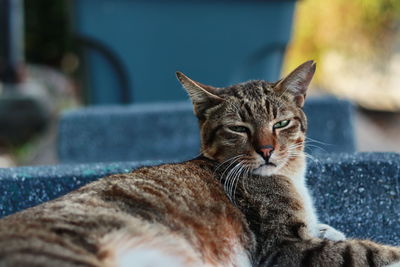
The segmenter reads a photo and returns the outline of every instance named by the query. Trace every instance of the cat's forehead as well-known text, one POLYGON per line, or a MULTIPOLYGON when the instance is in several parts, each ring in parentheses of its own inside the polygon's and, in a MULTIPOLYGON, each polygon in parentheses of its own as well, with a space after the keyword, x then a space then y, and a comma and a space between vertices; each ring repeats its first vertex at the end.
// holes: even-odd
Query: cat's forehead
POLYGON ((239 84, 228 87, 224 89, 224 94, 230 96, 234 102, 245 103, 251 103, 252 108, 260 108, 266 105, 281 105, 282 101, 286 100, 284 96, 279 92, 275 92, 274 87, 275 83, 272 83, 260 80, 254 80, 239 84))
POLYGON ((254 100, 265 97, 266 95, 270 95, 274 93, 273 88, 274 83, 265 82, 267 81, 257 80, 254 80, 250 81, 234 85, 231 86, 226 88, 225 92, 230 95, 234 96, 241 99, 245 99, 254 100))
POLYGON ((281 92, 277 92, 273 89, 275 84, 259 80, 251 81, 235 85, 225 88, 224 94, 230 96, 231 104, 233 108, 228 110, 244 117, 256 119, 258 120, 273 119, 281 117, 290 117, 293 113, 293 105, 287 96, 281 92))

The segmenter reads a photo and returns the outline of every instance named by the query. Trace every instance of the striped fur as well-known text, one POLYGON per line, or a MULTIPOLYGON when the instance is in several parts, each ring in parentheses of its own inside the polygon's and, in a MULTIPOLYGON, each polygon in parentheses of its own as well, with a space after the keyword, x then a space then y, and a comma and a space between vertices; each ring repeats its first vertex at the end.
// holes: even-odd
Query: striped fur
MULTIPOLYGON (((0 266, 124 266, 124 260, 130 260, 130 255, 151 255, 145 260, 155 260, 157 255, 165 262, 172 261, 177 266, 249 266, 247 251, 251 251, 253 239, 242 214, 230 202, 219 183, 213 176, 212 160, 199 159, 177 164, 168 164, 152 167, 145 167, 137 170, 132 173, 113 175, 87 185, 63 197, 7 217, 0 221, 0 266)), ((132 266, 150 266, 146 264, 138 265, 137 257, 132 266)))
POLYGON ((306 95, 306 91, 315 71, 315 64, 310 61, 303 64, 283 79, 275 83, 270 83, 263 81, 251 81, 225 88, 215 88, 198 83, 178 72, 178 77, 186 89, 191 92, 195 113, 199 116, 202 142, 202 151, 204 155, 220 163, 216 168, 216 172, 227 194, 235 205, 245 214, 250 226, 256 237, 256 248, 253 252, 253 265, 258 266, 383 266, 400 260, 400 248, 385 246, 368 241, 356 240, 344 240, 343 234, 327 225, 319 224, 313 205, 312 200, 305 183, 306 155, 303 150, 306 137, 307 121, 302 108, 306 95), (257 151, 261 147, 271 147, 275 149, 267 160, 257 151), (275 124, 286 120, 290 122, 284 127, 274 128, 275 124))
POLYGON ((304 146, 307 121, 302 109, 308 85, 315 70, 315 63, 306 62, 285 78, 275 83, 252 81, 224 88, 216 88, 198 83, 177 72, 178 78, 192 98, 195 113, 199 120, 202 156, 187 162, 140 168, 131 173, 114 175, 99 180, 57 199, 12 215, 0 220, 0 266, 103 266, 251 266, 354 266, 383 266, 400 260, 399 248, 384 246, 369 241, 345 240, 343 234, 328 226, 319 224, 305 181, 305 161, 304 146))
POLYGON ((253 176, 248 178, 238 185, 237 202, 238 207, 246 214, 251 228, 256 235, 257 247, 254 253, 253 263, 257 266, 351 266, 385 266, 396 261, 400 261, 400 248, 381 245, 370 241, 362 240, 345 240, 337 241, 315 238, 310 235, 303 217, 304 212, 302 202, 302 198, 297 192, 290 178, 278 175, 268 176, 269 177, 253 176))

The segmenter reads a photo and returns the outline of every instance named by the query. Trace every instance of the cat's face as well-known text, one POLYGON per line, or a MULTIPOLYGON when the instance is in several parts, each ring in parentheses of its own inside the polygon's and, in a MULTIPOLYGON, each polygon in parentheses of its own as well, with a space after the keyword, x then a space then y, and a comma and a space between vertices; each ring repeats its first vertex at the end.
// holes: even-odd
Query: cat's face
POLYGON ((178 77, 191 96, 196 114, 200 121, 201 143, 201 150, 204 155, 221 163, 228 164, 239 172, 248 172, 264 176, 275 174, 284 174, 291 170, 299 167, 304 160, 303 150, 307 125, 306 118, 302 110, 306 90, 315 70, 315 64, 310 61, 303 64, 281 81, 274 83, 270 83, 263 81, 251 81, 224 88, 216 88, 198 83, 178 72, 178 77))

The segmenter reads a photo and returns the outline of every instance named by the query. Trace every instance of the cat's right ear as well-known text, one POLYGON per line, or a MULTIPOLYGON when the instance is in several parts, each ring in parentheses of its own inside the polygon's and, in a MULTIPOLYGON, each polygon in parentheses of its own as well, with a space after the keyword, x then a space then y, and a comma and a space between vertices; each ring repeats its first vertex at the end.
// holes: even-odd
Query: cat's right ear
POLYGON ((224 99, 218 96, 217 93, 218 88, 202 84, 191 79, 182 73, 178 71, 176 74, 177 78, 188 93, 193 103, 195 112, 197 116, 201 116, 203 112, 207 109, 220 103, 224 101, 224 99))
POLYGON ((303 107, 306 94, 309 85, 314 75, 316 68, 316 63, 312 60, 311 60, 304 63, 299 66, 287 76, 279 81, 275 86, 275 91, 285 93, 283 92, 291 93, 294 97, 295 102, 299 107, 303 107))

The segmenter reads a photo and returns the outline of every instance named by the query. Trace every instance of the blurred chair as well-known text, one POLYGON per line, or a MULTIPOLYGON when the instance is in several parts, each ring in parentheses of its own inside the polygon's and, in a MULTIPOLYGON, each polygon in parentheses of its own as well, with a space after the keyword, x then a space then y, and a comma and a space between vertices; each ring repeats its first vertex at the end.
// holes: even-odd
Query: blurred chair
POLYGON ((174 72, 179 70, 194 78, 201 77, 203 81, 216 86, 223 86, 250 79, 261 79, 273 81, 279 78, 284 53, 291 34, 293 13, 296 0, 185 0, 162 1, 158 0, 80 0, 74 2, 74 25, 75 32, 83 47, 86 66, 88 98, 89 104, 102 104, 181 100, 186 99, 184 90, 169 90, 176 87, 174 72))
MULTIPOLYGON (((193 113, 192 104, 185 102, 175 102, 177 103, 149 104, 136 104, 127 106, 90 107, 64 113, 60 120, 59 127, 58 152, 60 162, 67 163, 155 160, 182 160, 192 158, 199 154, 199 137, 197 121, 193 113)), ((355 146, 353 123, 353 107, 349 102, 330 98, 311 98, 306 102, 305 109, 309 122, 307 152, 314 154, 324 152, 355 152, 355 146)))

